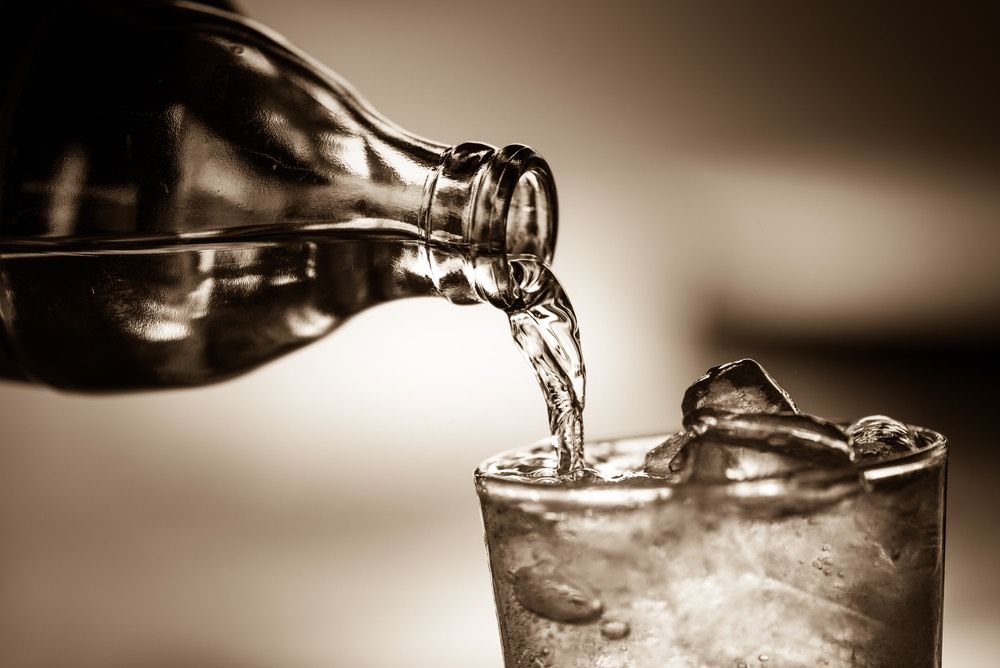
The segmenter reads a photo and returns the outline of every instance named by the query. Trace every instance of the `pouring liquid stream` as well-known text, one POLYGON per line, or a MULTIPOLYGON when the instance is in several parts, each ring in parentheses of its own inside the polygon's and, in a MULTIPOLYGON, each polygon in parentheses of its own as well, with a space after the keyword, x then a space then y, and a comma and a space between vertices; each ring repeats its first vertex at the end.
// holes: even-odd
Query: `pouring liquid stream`
POLYGON ((557 449, 557 472, 560 477, 576 477, 586 469, 583 448, 584 438, 582 416, 585 400, 585 370, 576 315, 564 290, 548 267, 536 259, 519 256, 510 259, 513 275, 519 286, 518 299, 506 310, 515 342, 532 367, 545 398, 550 430, 557 449))

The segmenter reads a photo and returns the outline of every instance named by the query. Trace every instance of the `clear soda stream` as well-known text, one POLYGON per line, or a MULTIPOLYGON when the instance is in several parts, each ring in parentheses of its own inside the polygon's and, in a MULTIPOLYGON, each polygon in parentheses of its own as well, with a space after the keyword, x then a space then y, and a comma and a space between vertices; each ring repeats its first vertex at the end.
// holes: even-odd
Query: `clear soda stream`
POLYGON ((538 260, 523 256, 510 258, 511 267, 519 288, 518 300, 506 310, 513 336, 522 353, 531 365, 545 397, 550 429, 557 448, 557 473, 562 476, 574 474, 586 468, 583 450, 584 438, 582 416, 585 399, 585 370, 576 315, 564 290, 549 268, 538 260))

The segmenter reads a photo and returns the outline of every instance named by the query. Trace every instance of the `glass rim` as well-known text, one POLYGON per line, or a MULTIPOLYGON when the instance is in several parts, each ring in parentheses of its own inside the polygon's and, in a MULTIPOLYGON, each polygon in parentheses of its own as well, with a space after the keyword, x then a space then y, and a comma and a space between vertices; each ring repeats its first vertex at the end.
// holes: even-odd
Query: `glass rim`
MULTIPOLYGON (((948 439, 936 430, 907 424, 909 429, 922 438, 925 444, 919 450, 828 469, 809 469, 751 479, 713 482, 701 481, 670 483, 664 478, 638 477, 615 484, 583 485, 563 485, 502 476, 488 469, 492 465, 544 448, 555 448, 550 436, 528 446, 507 450, 489 457, 478 466, 474 473, 477 492, 482 498, 559 505, 605 507, 613 506, 626 507, 678 498, 724 498, 746 501, 781 501, 807 495, 818 501, 824 498, 836 500, 868 484, 926 469, 946 460, 949 449, 948 439)), ((589 440, 586 444, 593 444, 648 440, 651 448, 673 434, 655 433, 589 440)))

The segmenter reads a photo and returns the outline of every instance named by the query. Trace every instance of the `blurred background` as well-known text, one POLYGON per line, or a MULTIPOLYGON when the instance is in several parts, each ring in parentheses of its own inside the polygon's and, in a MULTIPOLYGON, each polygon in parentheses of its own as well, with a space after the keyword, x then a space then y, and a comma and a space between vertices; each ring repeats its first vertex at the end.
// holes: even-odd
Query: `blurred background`
MULTIPOLYGON (((592 437, 673 430, 684 388, 710 365, 750 355, 763 363, 807 411, 839 419, 881 412, 942 431, 951 438, 944 660, 948 668, 991 665, 1000 651, 1000 580, 995 576, 997 467, 992 419, 1000 361, 1000 131, 1000 14, 996 7, 926 8, 879 3, 574 3, 364 0, 329 2, 242 0, 241 11, 279 31, 352 82, 379 110, 405 128, 440 141, 528 142, 547 158, 557 178, 561 212, 555 268, 578 310, 588 371, 587 433, 592 437)), ((204 389, 109 397, 76 396, 36 387, 0 384, 0 591, 0 664, 45 666, 54 657, 73 655, 76 668, 125 666, 148 668, 502 666, 472 470, 483 458, 546 435, 544 403, 499 311, 426 299, 385 305, 364 313, 319 343, 240 379, 204 389)))

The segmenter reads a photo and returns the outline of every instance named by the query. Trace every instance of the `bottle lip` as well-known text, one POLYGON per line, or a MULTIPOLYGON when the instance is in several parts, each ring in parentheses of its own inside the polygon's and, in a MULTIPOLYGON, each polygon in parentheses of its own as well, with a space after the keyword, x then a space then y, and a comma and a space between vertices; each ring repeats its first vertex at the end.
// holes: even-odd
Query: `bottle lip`
POLYGON ((534 258, 548 264, 553 259, 558 227, 558 207, 554 179, 548 163, 530 147, 520 144, 510 144, 494 151, 479 171, 469 227, 476 291, 483 299, 502 308, 510 305, 516 298, 517 282, 512 274, 509 258, 517 256, 534 258))
POLYGON ((555 183, 547 162, 526 145, 513 144, 499 148, 476 142, 465 142, 444 150, 438 165, 425 184, 421 216, 423 232, 427 241, 431 275, 439 293, 455 303, 480 303, 485 301, 504 309, 518 300, 518 285, 512 273, 509 258, 526 256, 549 264, 554 253, 558 218, 555 183))

